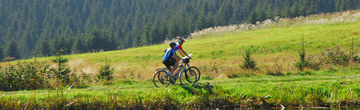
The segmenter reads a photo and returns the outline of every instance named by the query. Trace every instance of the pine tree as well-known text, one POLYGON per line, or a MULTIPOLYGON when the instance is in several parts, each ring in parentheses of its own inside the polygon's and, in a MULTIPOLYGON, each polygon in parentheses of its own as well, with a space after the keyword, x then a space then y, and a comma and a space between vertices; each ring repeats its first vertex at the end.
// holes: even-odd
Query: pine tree
POLYGON ((250 23, 255 24, 257 21, 257 17, 258 19, 256 12, 254 11, 248 16, 248 20, 246 20, 250 23))
POLYGON ((47 57, 45 56, 50 56, 51 54, 51 50, 49 42, 44 40, 40 40, 35 49, 37 50, 34 52, 35 55, 40 57, 44 56, 47 57))
POLYGON ((206 19, 204 14, 205 14, 203 10, 198 17, 197 21, 196 22, 196 30, 200 30, 205 28, 206 26, 206 19))
POLYGON ((14 40, 12 40, 9 45, 8 49, 7 50, 7 56, 10 57, 14 57, 14 59, 20 59, 20 55, 19 54, 17 44, 14 40))
POLYGON ((303 71, 307 64, 306 59, 305 61, 306 55, 306 54, 304 42, 304 38, 302 38, 301 43, 301 50, 299 52, 300 61, 299 61, 294 65, 301 71, 303 71))
POLYGON ((254 70, 258 68, 256 68, 256 63, 251 56, 252 52, 251 54, 251 47, 245 50, 245 54, 243 56, 244 60, 243 61, 242 67, 246 69, 250 69, 254 70))
POLYGON ((52 60, 52 62, 56 63, 57 68, 55 68, 49 69, 55 74, 56 78, 57 78, 61 80, 66 84, 70 82, 69 75, 67 75, 71 72, 70 70, 66 65, 65 63, 69 62, 67 58, 63 58, 62 55, 64 51, 61 49, 59 50, 57 50, 55 59, 52 60))
POLYGON ((0 45, 0 63, 4 57, 3 49, 0 45))
POLYGON ((72 48, 72 53, 80 53, 87 52, 87 48, 85 44, 84 39, 83 39, 79 36, 75 41, 72 48))

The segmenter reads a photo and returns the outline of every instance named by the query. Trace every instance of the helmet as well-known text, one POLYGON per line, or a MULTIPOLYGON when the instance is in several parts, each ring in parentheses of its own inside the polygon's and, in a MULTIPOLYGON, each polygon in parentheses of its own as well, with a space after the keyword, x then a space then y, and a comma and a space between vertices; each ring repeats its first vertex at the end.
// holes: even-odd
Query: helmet
POLYGON ((177 44, 174 42, 170 42, 169 46, 171 47, 175 47, 177 44))
POLYGON ((178 42, 185 42, 185 40, 178 36, 178 38, 177 36, 178 42))

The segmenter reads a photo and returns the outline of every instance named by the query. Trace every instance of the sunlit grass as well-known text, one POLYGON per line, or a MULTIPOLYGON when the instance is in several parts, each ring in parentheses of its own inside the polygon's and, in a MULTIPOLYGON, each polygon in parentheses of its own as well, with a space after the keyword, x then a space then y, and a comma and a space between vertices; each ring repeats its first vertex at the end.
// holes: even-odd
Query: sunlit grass
MULTIPOLYGON (((67 87, 45 90, 0 92, 0 107, 10 107, 14 109, 27 108, 39 109, 40 108, 61 109, 69 107, 74 107, 80 109, 111 109, 115 108, 128 109, 174 109, 209 108, 225 107, 236 108, 277 107, 281 105, 297 107, 301 106, 310 107, 316 106, 335 107, 344 105, 355 106, 360 104, 360 64, 352 64, 348 66, 326 65, 319 70, 306 70, 300 73, 293 64, 297 61, 302 38, 304 38, 307 54, 320 54, 324 48, 339 46, 343 49, 350 49, 352 38, 355 38, 356 48, 360 39, 360 16, 359 11, 351 11, 351 12, 324 14, 292 19, 280 19, 273 21, 265 21, 256 25, 245 24, 236 26, 225 26, 206 29, 192 34, 183 46, 186 51, 193 54, 190 64, 199 67, 203 76, 198 86, 189 86, 172 85, 167 88, 155 88, 150 79, 157 68, 163 67, 161 61, 164 49, 168 47, 166 43, 164 44, 114 51, 69 55, 64 56, 70 59, 69 66, 78 73, 96 74, 100 66, 105 65, 106 57, 110 65, 115 68, 114 81, 106 84, 98 83, 89 84, 88 88, 76 89, 67 87), (244 50, 251 47, 255 50, 253 57, 257 64, 259 70, 253 71, 244 70, 240 67, 244 50), (266 75, 272 71, 281 71, 283 75, 279 76, 266 75), (237 76, 233 78, 227 78, 233 74, 237 76)), ((37 61, 50 61, 54 57, 36 58, 37 61)), ((9 62, 10 63, 32 61, 32 59, 9 62)), ((1 63, 6 66, 9 63, 1 63)))
MULTIPOLYGON (((351 40, 354 36, 356 44, 359 40, 360 36, 360 21, 354 20, 359 18, 359 11, 317 15, 306 17, 301 17, 294 19, 283 19, 271 22, 267 21, 249 27, 259 27, 255 29, 240 31, 230 26, 226 27, 212 29, 212 31, 200 31, 204 37, 197 37, 198 34, 194 33, 191 37, 183 46, 186 51, 193 54, 193 59, 190 63, 196 66, 207 66, 213 63, 227 67, 237 67, 241 62, 241 57, 245 48, 252 46, 255 50, 254 59, 259 62, 259 66, 268 66, 277 60, 286 69, 283 71, 292 71, 295 69, 289 65, 293 65, 300 47, 301 38, 305 38, 305 48, 309 54, 319 54, 324 48, 333 47, 337 45, 345 49, 350 49, 351 44, 351 40), (282 23, 287 23, 292 25, 282 25, 282 23), (336 19, 335 15, 341 17, 336 19), (228 30, 226 31, 215 31, 217 30, 228 30)), ((163 50, 168 47, 166 44, 127 49, 123 50, 104 52, 70 55, 64 56, 71 60, 69 64, 74 69, 80 72, 84 72, 90 74, 95 74, 99 66, 104 65, 106 57, 114 68, 115 66, 115 71, 114 75, 120 78, 129 78, 130 73, 139 76, 138 79, 146 79, 151 77, 155 69, 162 67, 161 59, 163 55, 163 50)), ((35 60, 43 60, 50 61, 53 57, 38 58, 35 60)), ((202 70, 207 74, 208 70, 202 70)), ((235 71, 227 71, 230 72, 237 72, 235 71)))
MULTIPOLYGON (((280 76, 254 76, 231 79, 217 79, 199 82, 198 86, 184 85, 186 86, 174 85, 167 88, 154 88, 151 82, 139 81, 132 82, 132 84, 119 82, 106 86, 94 86, 84 89, 68 89, 68 87, 50 90, 22 91, 1 93, 0 105, 7 105, 14 108, 32 108, 25 104, 31 104, 35 107, 58 108, 67 107, 90 108, 103 108, 118 107, 130 109, 135 107, 148 108, 154 106, 166 109, 165 105, 170 105, 169 102, 174 104, 178 109, 190 108, 207 107, 213 108, 229 106, 230 107, 254 107, 258 106, 269 107, 274 107, 282 105, 289 107, 296 107, 301 105, 305 107, 320 106, 337 107, 342 104, 347 105, 356 105, 360 100, 360 80, 355 80, 360 78, 360 75, 323 76, 310 75, 300 76, 296 75, 280 76), (17 104, 19 100, 24 104, 17 104), (169 98, 167 103, 166 98, 169 98)), ((322 72, 313 74, 324 74, 322 72)), ((351 73, 355 71, 347 71, 351 73)))

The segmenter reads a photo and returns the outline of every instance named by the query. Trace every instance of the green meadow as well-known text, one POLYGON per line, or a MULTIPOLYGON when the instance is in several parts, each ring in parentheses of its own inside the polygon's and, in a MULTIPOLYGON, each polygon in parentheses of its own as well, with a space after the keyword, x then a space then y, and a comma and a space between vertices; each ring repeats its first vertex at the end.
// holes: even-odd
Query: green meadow
MULTIPOLYGON (((303 39, 307 56, 321 56, 326 48, 338 47, 345 52, 355 50, 354 56, 360 55, 356 50, 360 43, 360 15, 358 10, 349 12, 324 14, 292 19, 289 18, 250 26, 243 30, 229 26, 220 27, 193 33, 186 41, 183 46, 184 50, 193 55, 190 64, 199 68, 202 76, 199 82, 194 85, 179 85, 179 82, 168 87, 156 88, 151 81, 152 76, 156 69, 164 67, 161 61, 164 49, 169 47, 167 43, 162 44, 122 50, 93 53, 69 55, 63 56, 69 59, 68 65, 73 72, 94 75, 98 73, 99 67, 105 65, 106 59, 114 70, 114 79, 109 82, 92 82, 83 88, 76 88, 65 86, 49 89, 0 92, 0 108, 27 109, 203 109, 226 108, 301 108, 324 107, 330 108, 345 107, 360 107, 360 63, 352 60, 348 65, 328 64, 321 64, 319 69, 307 68, 301 72, 294 64, 300 60, 299 53, 303 39), (241 67, 243 59, 244 49, 252 49, 252 57, 257 64, 257 70, 248 70, 241 67)), ((37 61, 49 61, 55 57, 45 57, 2 63, 3 66, 24 62, 37 61)))

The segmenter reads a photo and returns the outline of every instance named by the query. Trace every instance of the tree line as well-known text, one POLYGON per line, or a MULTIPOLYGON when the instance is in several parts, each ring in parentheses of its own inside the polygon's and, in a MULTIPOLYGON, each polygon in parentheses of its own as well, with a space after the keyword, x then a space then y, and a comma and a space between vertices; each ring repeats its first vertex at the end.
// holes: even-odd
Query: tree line
POLYGON ((2 47, 2 57, 29 58, 35 56, 48 56, 55 55, 53 50, 61 48, 64 49, 66 54, 112 50, 156 44, 163 42, 164 40, 173 38, 177 36, 187 36, 189 33, 209 27, 245 23, 255 23, 267 19, 272 19, 277 16, 282 17, 291 17, 304 16, 317 13, 341 11, 356 9, 360 8, 360 0, 257 0, 106 0, 104 1, 92 0, 0 0, 0 47, 2 47), (9 53, 11 47, 14 52, 17 56, 9 53))

